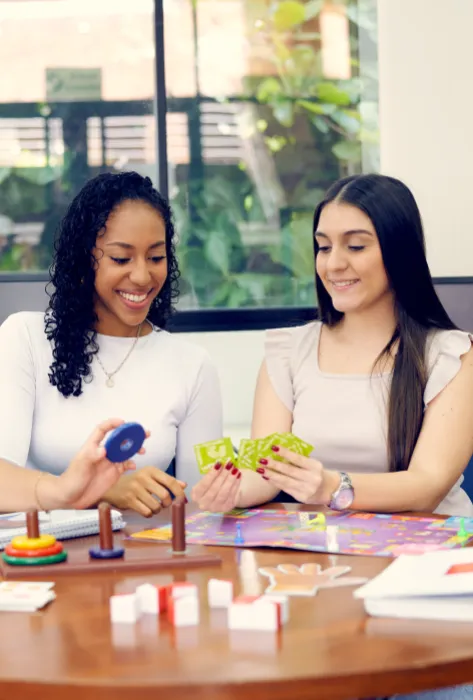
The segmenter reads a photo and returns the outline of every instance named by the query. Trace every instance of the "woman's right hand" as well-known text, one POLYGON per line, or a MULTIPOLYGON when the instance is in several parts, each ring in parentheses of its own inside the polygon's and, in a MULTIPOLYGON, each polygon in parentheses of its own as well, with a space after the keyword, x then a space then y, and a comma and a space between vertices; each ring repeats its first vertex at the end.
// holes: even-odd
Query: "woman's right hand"
POLYGON ((195 485, 192 491, 192 500, 197 503, 200 509, 212 512, 228 512, 236 507, 241 481, 241 471, 230 462, 223 466, 221 463, 216 463, 212 469, 195 485))
MULTIPOLYGON (((72 508, 79 509, 86 508, 98 502, 106 491, 116 482, 125 471, 134 470, 136 465, 131 460, 121 463, 113 463, 106 458, 106 450, 102 444, 108 433, 124 423, 122 419, 115 418, 102 422, 92 433, 72 461, 67 469, 58 477, 44 473, 37 483, 37 496, 39 503, 44 509, 65 508, 72 508)), ((145 449, 141 448, 139 454, 145 454, 145 449)), ((148 432, 145 437, 150 437, 148 432)))
POLYGON ((176 497, 185 498, 184 490, 186 483, 174 478, 163 471, 153 466, 145 466, 133 473, 124 475, 105 493, 104 500, 121 510, 131 509, 145 517, 150 517, 160 511, 162 507, 169 507, 172 502, 171 493, 176 497))

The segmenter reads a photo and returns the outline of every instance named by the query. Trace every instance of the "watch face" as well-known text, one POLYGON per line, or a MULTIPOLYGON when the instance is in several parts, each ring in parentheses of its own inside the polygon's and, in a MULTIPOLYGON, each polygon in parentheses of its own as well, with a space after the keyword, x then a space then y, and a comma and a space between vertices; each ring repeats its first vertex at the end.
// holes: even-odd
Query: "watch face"
POLYGON ((334 498, 336 508, 342 510, 349 508, 353 501, 354 493, 352 488, 347 488, 341 490, 338 495, 334 498))

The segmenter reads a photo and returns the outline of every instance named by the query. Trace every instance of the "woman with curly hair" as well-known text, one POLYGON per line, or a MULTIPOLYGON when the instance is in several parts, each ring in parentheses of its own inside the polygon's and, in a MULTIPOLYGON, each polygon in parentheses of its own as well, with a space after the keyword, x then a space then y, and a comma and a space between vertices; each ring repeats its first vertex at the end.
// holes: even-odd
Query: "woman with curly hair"
MULTIPOLYGON (((104 499, 117 508, 130 508, 147 517, 171 503, 171 494, 181 497, 187 484, 192 485, 200 478, 193 452, 194 444, 221 437, 221 398, 217 374, 205 350, 163 330, 178 295, 178 269, 175 251, 175 236, 170 207, 149 181, 133 171, 119 174, 102 174, 87 183, 71 204, 60 228, 51 271, 52 294, 47 312, 22 312, 11 315, 0 328, 0 392, 5 399, 0 404, 0 485, 6 468, 0 509, 19 509, 25 506, 21 498, 9 500, 10 484, 25 479, 24 470, 15 470, 14 465, 27 466, 48 477, 40 480, 37 487, 64 479, 72 467, 86 435, 111 414, 143 424, 150 432, 145 455, 136 456, 137 469, 105 484, 104 499), (175 474, 168 473, 170 464, 175 465, 175 474)), ((46 500, 37 488, 36 499, 46 509, 46 500)))

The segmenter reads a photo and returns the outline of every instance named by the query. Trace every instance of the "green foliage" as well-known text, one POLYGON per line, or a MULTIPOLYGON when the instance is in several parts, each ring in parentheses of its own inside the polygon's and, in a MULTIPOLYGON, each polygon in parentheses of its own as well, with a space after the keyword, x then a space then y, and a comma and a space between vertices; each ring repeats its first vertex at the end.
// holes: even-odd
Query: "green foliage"
MULTIPOLYGON (((329 80, 323 75, 321 38, 316 21, 325 4, 324 0, 277 0, 264 10, 256 22, 257 31, 266 46, 270 46, 274 71, 272 75, 247 81, 257 102, 256 131, 261 134, 285 190, 287 210, 281 213, 281 225, 267 231, 267 242, 252 243, 247 224, 258 221, 264 231, 264 219, 258 197, 245 173, 248 163, 241 161, 239 168, 240 178, 226 175, 222 165, 211 176, 207 169, 200 181, 181 186, 173 204, 176 210, 180 235, 179 253, 184 293, 201 307, 282 306, 314 303, 314 259, 311 229, 313 209, 322 196, 324 188, 339 175, 361 170, 361 143, 376 145, 377 131, 363 126, 360 114, 361 85, 357 59, 352 59, 352 75, 350 79, 329 80)), ((359 31, 369 32, 375 40, 376 25, 371 19, 372 0, 337 0, 345 9, 351 25, 351 56, 357 56, 359 31)), ((378 77, 373 69, 372 81, 375 85, 378 77)), ((368 90, 364 82, 363 95, 368 90)))
MULTIPOLYGON (((0 215, 17 223, 36 221, 43 224, 46 230, 50 216, 49 210, 51 205, 48 199, 47 187, 52 186, 60 179, 62 172, 62 167, 31 167, 15 168, 0 168, 0 215)), ((9 236, 0 248, 0 271, 23 271, 43 269, 49 265, 52 240, 45 246, 42 240, 35 246, 14 243, 13 236, 9 236)))
MULTIPOLYGON (((269 17, 261 17, 258 24, 272 48, 273 61, 276 75, 262 79, 256 89, 256 97, 259 102, 270 106, 276 122, 285 128, 292 128, 298 116, 306 114, 316 131, 323 135, 334 133, 337 137, 332 146, 332 152, 342 165, 350 165, 356 169, 360 169, 361 155, 360 143, 370 137, 362 130, 359 110, 360 92, 360 82, 356 74, 348 80, 325 80, 322 71, 320 35, 305 29, 307 22, 317 18, 324 6, 324 0, 315 0, 308 2, 282 0, 274 3, 269 17)), ((368 10, 367 0, 360 0, 355 4, 350 0, 338 0, 344 6, 348 18, 358 32, 361 28, 373 34, 376 28, 368 10)), ((352 39, 352 49, 356 49, 356 39, 352 39)), ((356 70, 356 59, 351 65, 356 70)))

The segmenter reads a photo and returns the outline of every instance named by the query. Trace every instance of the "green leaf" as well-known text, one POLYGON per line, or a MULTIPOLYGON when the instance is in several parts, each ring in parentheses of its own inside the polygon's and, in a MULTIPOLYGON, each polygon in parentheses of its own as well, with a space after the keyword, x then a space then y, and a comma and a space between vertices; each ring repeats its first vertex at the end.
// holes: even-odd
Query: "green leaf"
POLYGON ((246 290, 241 288, 236 284, 234 284, 227 301, 227 307, 232 308, 238 308, 244 306, 252 305, 253 300, 246 290))
POLYGON ((259 132, 262 133, 266 131, 268 127, 268 123, 267 120, 263 119, 258 119, 256 123, 256 127, 259 132))
POLYGON ((326 134, 330 131, 330 127, 326 120, 319 116, 315 116, 311 120, 315 127, 322 133, 326 134))
POLYGON ((287 143, 287 139, 283 137, 279 136, 275 136, 273 137, 269 137, 264 140, 269 149, 272 153, 276 153, 282 150, 282 149, 287 143))
POLYGON ((322 9, 324 4, 324 0, 311 0, 305 4, 305 17, 306 21, 312 19, 318 15, 322 9))
POLYGON ((214 307, 227 306, 227 302, 228 298, 232 292, 233 285, 231 281, 225 281, 221 284, 219 284, 213 293, 210 297, 209 302, 209 306, 214 307))
POLYGON ((262 81, 259 85, 256 92, 256 97, 258 101, 262 102, 266 102, 275 96, 281 94, 283 90, 280 81, 274 77, 270 77, 262 81))
POLYGON ((341 160, 350 161, 359 161, 361 158, 361 144, 357 141, 341 141, 333 146, 332 151, 336 157, 341 160))
POLYGON ((282 102, 277 102, 273 108, 274 117, 282 126, 289 127, 293 125, 293 104, 289 101, 280 101, 282 102))
POLYGON ((228 239, 222 231, 218 230, 216 231, 212 231, 206 240, 205 245, 205 253, 208 260, 213 266, 227 276, 229 271, 229 244, 228 239))
POLYGON ((304 44, 300 44, 294 48, 291 54, 291 60, 295 69, 300 72, 306 73, 313 70, 316 63, 317 57, 315 51, 311 46, 304 44))
POLYGON ((339 110, 331 115, 332 120, 337 124, 349 134, 357 134, 360 129, 360 120, 356 117, 341 110, 339 110))
POLYGON ((252 195, 246 195, 243 203, 245 211, 250 211, 253 205, 254 201, 254 199, 252 195))
POLYGON ((317 94, 320 100, 333 104, 341 106, 348 106, 351 101, 349 95, 344 91, 339 88, 333 83, 326 82, 324 83, 320 83, 317 87, 317 94))
POLYGON ((274 27, 279 31, 286 31, 303 23, 306 19, 306 12, 305 5, 297 0, 286 0, 280 2, 275 11, 273 17, 274 27))
POLYGON ((297 104, 307 110, 315 114, 324 115, 329 115, 333 113, 337 109, 336 105, 331 104, 327 104, 313 101, 305 100, 297 100, 297 104))

